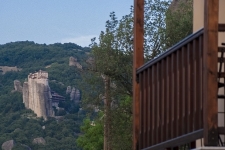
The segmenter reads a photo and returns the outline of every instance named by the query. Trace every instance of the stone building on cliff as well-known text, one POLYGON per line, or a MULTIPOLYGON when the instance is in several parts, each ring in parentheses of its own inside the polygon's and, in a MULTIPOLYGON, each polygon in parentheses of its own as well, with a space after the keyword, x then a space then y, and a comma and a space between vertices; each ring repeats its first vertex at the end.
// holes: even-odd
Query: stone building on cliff
POLYGON ((24 82, 23 87, 23 103, 24 103, 26 108, 33 110, 37 115, 37 117, 42 117, 46 120, 48 116, 54 116, 53 110, 52 107, 52 97, 50 88, 48 82, 48 73, 44 71, 40 70, 41 71, 32 74, 31 72, 30 75, 29 73, 27 82, 24 82))

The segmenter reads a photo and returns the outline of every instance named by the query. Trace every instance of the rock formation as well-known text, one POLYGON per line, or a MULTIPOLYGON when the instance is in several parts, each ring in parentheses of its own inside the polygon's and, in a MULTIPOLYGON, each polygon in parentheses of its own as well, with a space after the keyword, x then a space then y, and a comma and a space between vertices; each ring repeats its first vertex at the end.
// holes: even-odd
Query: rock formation
POLYGON ((76 89, 74 100, 77 104, 79 102, 81 98, 81 94, 79 89, 76 89))
POLYGON ((10 140, 5 142, 2 144, 2 150, 12 150, 15 145, 15 141, 14 140, 10 140))
POLYGON ((70 94, 70 99, 71 101, 74 100, 75 96, 76 89, 73 87, 70 94))
POLYGON ((94 58, 90 57, 86 60, 87 63, 93 65, 94 63, 94 58))
POLYGON ((74 66, 78 68, 78 69, 82 69, 82 65, 78 63, 77 58, 75 58, 71 56, 69 59, 69 66, 74 66))
POLYGON ((48 73, 40 70, 41 71, 31 74, 31 72, 28 76, 28 82, 24 82, 23 87, 23 101, 25 105, 25 107, 30 109, 34 111, 37 115, 37 117, 42 117, 46 120, 48 116, 53 116, 52 102, 51 97, 52 99, 51 92, 48 82, 48 73))
POLYGON ((37 144, 41 144, 45 145, 46 143, 45 139, 43 137, 39 137, 32 140, 34 141, 31 143, 37 144))
POLYGON ((0 66, 0 74, 2 71, 2 74, 5 74, 6 72, 15 71, 15 72, 23 70, 21 68, 17 68, 17 66, 13 67, 5 66, 0 66))
POLYGON ((66 95, 67 94, 71 93, 72 89, 71 90, 71 86, 68 86, 66 91, 66 95))
POLYGON ((81 94, 80 90, 73 87, 73 88, 70 86, 68 86, 66 92, 66 94, 70 94, 70 100, 76 102, 74 103, 79 103, 79 102, 81 99, 81 94))
POLYGON ((22 92, 22 88, 23 89, 21 85, 21 82, 18 80, 14 80, 14 90, 20 92, 22 92))

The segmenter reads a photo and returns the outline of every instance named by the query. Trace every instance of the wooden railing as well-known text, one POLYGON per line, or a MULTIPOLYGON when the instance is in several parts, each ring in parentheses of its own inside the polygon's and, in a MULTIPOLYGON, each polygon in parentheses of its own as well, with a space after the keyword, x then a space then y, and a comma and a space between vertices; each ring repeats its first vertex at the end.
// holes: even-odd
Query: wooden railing
POLYGON ((137 78, 140 85, 140 121, 139 119, 140 128, 138 144, 140 149, 154 149, 158 150, 178 146, 190 142, 203 137, 203 28, 197 32, 187 37, 164 53, 151 61, 148 62, 137 70, 137 78))

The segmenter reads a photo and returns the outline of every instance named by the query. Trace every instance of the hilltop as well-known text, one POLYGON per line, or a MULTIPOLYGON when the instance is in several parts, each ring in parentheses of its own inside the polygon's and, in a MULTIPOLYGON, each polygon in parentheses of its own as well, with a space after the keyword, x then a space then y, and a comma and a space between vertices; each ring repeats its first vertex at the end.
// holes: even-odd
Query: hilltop
POLYGON ((82 78, 81 73, 86 67, 86 61, 89 58, 90 48, 86 47, 82 47, 76 44, 70 43, 61 44, 57 43, 48 45, 44 44, 39 44, 29 41, 22 41, 20 42, 14 42, 0 45, 0 116, 1 120, 0 127, 0 145, 7 140, 13 140, 16 144, 13 149, 24 149, 24 145, 34 149, 40 149, 48 147, 48 149, 78 149, 75 142, 76 139, 80 133, 80 129, 79 128, 82 121, 82 113, 78 115, 78 110, 79 106, 75 106, 70 100, 70 98, 66 93, 67 86, 78 88, 82 83, 82 78), (43 118, 37 118, 35 114, 30 110, 25 109, 24 105, 22 102, 22 93, 13 91, 14 87, 14 80, 18 80, 22 83, 25 82, 28 75, 39 70, 47 71, 49 75, 49 84, 52 90, 65 97, 66 101, 60 104, 63 108, 65 112, 57 112, 57 115, 62 115, 65 117, 53 118, 49 118, 48 121, 44 121, 43 118), (35 144, 35 139, 40 137, 44 139, 44 144, 35 144))

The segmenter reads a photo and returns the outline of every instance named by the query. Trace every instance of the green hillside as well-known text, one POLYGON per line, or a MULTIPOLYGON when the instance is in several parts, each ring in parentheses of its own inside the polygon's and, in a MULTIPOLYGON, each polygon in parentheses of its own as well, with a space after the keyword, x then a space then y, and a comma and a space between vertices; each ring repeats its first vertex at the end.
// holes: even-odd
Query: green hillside
POLYGON ((72 86, 78 88, 82 80, 80 73, 82 71, 74 66, 69 66, 69 59, 71 56, 78 59, 77 60, 85 70, 86 65, 85 61, 87 60, 90 49, 88 48, 84 48, 75 44, 69 43, 62 44, 58 43, 49 45, 43 44, 38 44, 28 41, 24 41, 22 42, 16 42, 0 45, 0 119, 1 119, 0 126, 0 146, 4 142, 12 139, 16 142, 16 146, 12 149, 26 149, 26 145, 33 149, 46 149, 50 150, 65 149, 78 149, 75 142, 80 132, 79 128, 82 121, 82 115, 77 113, 78 108, 73 107, 66 92, 66 86, 72 86), (49 80, 50 88, 60 94, 66 97, 66 101, 63 105, 66 111, 64 118, 57 120, 53 118, 45 121, 41 118, 36 118, 34 113, 30 110, 26 110, 22 102, 22 94, 18 92, 12 92, 13 88, 13 81, 18 80, 22 83, 25 81, 29 73, 32 73, 39 70, 46 70, 49 74, 49 80), (33 139, 38 137, 43 137, 47 141, 45 145, 32 143, 33 139), (7 67, 15 67, 19 68, 19 71, 6 71, 2 69, 7 67))

